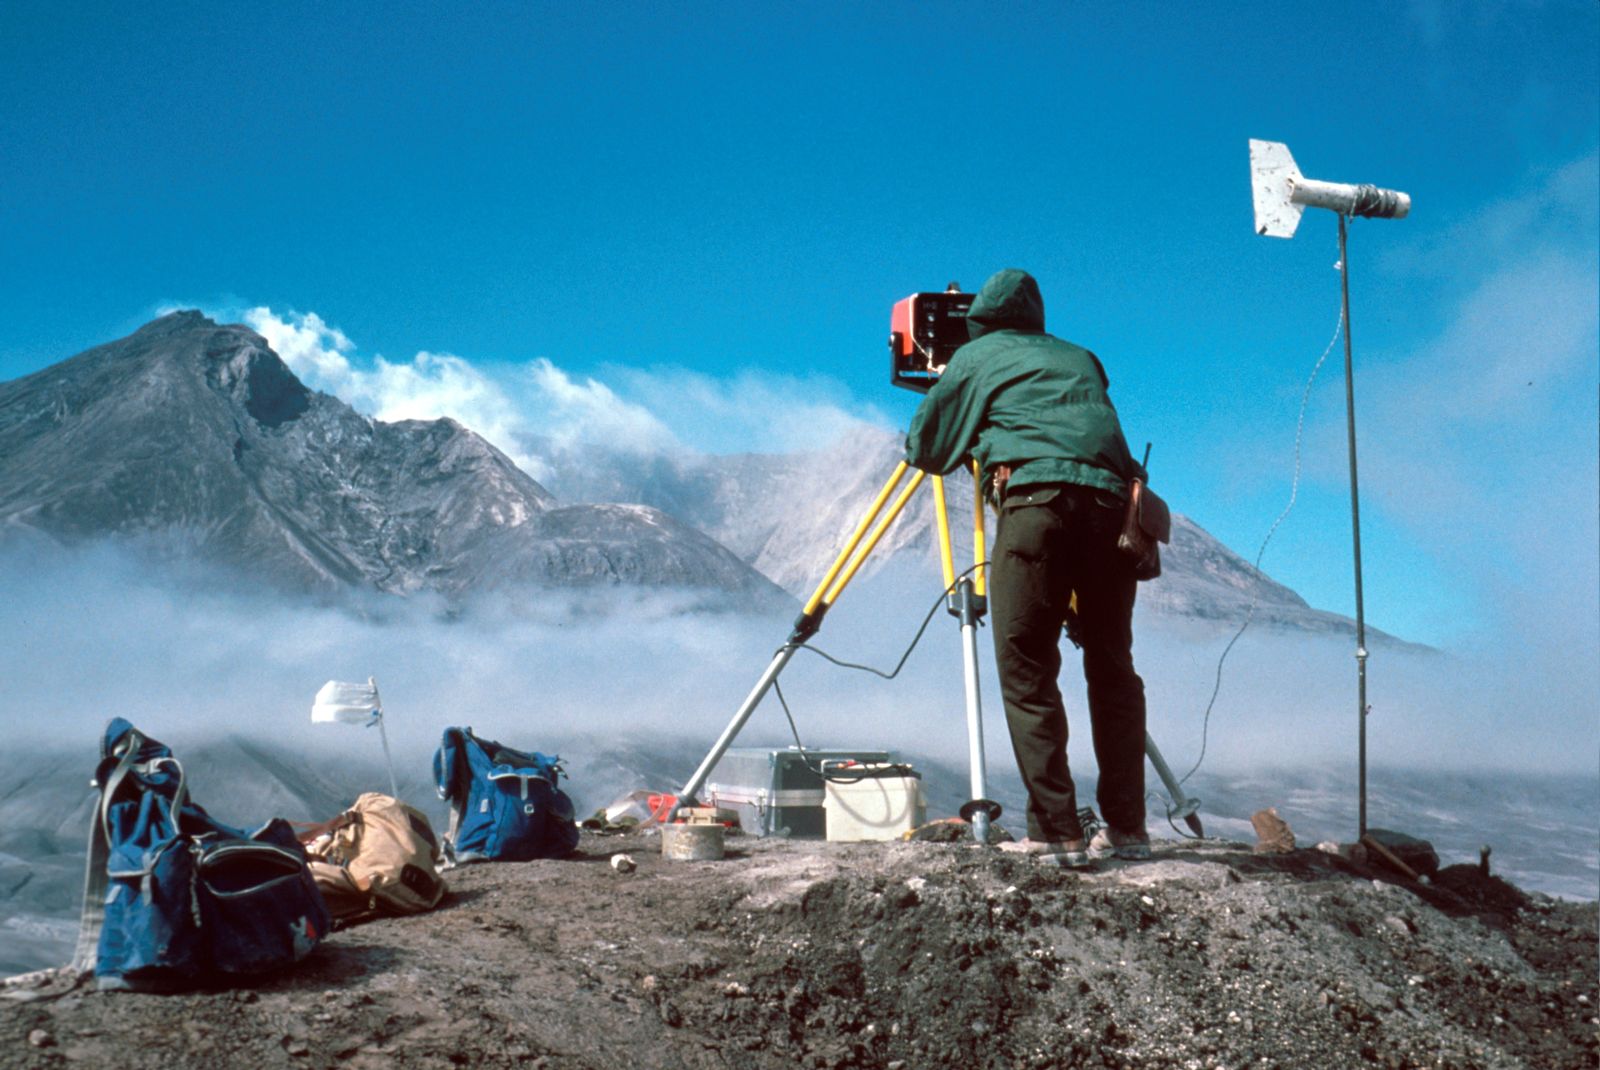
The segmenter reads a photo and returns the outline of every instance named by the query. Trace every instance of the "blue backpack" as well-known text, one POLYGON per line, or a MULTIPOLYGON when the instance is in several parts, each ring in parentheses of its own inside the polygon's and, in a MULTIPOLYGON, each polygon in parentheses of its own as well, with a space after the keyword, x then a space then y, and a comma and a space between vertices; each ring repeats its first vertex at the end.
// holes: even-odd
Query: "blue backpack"
POLYGON ((450 865, 478 861, 521 861, 568 856, 578 844, 579 833, 571 800, 556 786, 562 771, 557 757, 521 751, 475 736, 469 728, 447 728, 432 762, 438 795, 451 803, 451 820, 443 850, 450 865))
POLYGON ((92 969, 99 989, 173 991, 288 965, 308 955, 332 925, 292 827, 278 818, 251 834, 216 821, 187 796, 183 770, 167 746, 140 733, 126 719, 114 718, 106 728, 94 781, 102 793, 92 822, 82 921, 73 966, 79 975, 92 969))

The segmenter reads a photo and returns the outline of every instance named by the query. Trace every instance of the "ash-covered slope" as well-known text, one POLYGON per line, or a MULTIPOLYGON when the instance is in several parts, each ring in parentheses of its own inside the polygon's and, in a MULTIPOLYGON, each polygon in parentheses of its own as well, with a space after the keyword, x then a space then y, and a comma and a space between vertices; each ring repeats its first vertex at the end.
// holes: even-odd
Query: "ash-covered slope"
POLYGON ((709 538, 660 512, 635 506, 562 505, 485 440, 451 420, 379 422, 301 384, 261 337, 243 326, 218 326, 194 311, 165 316, 129 336, 0 387, 0 527, 32 529, 68 543, 109 536, 137 537, 147 547, 240 569, 271 585, 333 593, 358 587, 402 594, 429 588, 453 596, 515 582, 561 585, 601 582, 703 588, 762 603, 782 599, 766 580, 709 538))
MULTIPOLYGON (((581 479, 570 478, 574 462, 553 451, 551 485, 564 496, 643 502, 699 527, 798 598, 810 594, 903 455, 900 435, 864 426, 826 450, 803 454, 752 454, 729 457, 607 455, 604 450, 585 451, 581 479)), ((1173 542, 1163 549, 1163 577, 1141 586, 1140 605, 1162 616, 1232 625, 1242 623, 1253 599, 1255 623, 1310 632, 1352 631, 1353 621, 1309 606, 1296 592, 1264 575, 1184 515, 1174 514, 1173 542)), ((912 560, 934 577, 939 575, 932 494, 920 490, 862 570, 866 576, 893 560, 912 560)), ((971 563, 972 482, 964 472, 949 477, 946 491, 958 570, 971 563)))
POLYGON ((1197 1067, 1437 1067, 1490 1070, 1596 1065, 1596 907, 1527 896, 1465 864, 1445 868, 1432 887, 1405 885, 1313 849, 1260 857, 1239 843, 1156 844, 1155 859, 1074 874, 990 849, 935 843, 840 844, 736 839, 722 862, 666 862, 650 837, 585 835, 574 859, 468 866, 449 872, 450 895, 429 915, 383 919, 337 931, 295 969, 230 988, 161 997, 79 991, 31 1003, 0 999, 0 1065, 35 1068, 71 1065, 140 1068, 284 1067, 541 1067, 547 1070, 790 1070, 794 1067, 1163 1070, 1197 1067), (638 864, 629 874, 605 865, 608 854, 627 851, 638 864))

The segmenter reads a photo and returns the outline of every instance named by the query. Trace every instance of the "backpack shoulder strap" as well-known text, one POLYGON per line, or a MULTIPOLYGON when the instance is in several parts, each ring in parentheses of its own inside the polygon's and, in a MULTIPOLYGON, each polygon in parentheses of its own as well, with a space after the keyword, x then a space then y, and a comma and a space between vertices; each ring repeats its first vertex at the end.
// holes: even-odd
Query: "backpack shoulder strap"
POLYGON ((437 793, 450 804, 449 828, 443 846, 446 867, 453 863, 453 849, 464 814, 469 792, 470 769, 466 746, 470 731, 452 726, 444 731, 439 748, 434 755, 433 768, 437 793))
POLYGON ((69 968, 76 978, 92 972, 98 952, 99 938, 104 923, 109 851, 109 830, 106 818, 110 801, 136 763, 142 739, 130 726, 125 746, 110 774, 99 785, 100 797, 91 814, 78 940, 69 968))

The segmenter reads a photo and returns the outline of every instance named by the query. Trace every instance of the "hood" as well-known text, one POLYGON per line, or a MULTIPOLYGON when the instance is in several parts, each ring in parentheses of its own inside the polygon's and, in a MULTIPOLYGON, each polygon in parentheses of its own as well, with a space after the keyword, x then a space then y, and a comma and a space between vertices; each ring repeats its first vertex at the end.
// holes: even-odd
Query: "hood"
POLYGON ((975 339, 994 330, 1011 329, 1038 333, 1044 331, 1044 305, 1037 282, 1031 275, 1019 269, 1009 268, 995 273, 982 287, 967 315, 970 338, 975 339))

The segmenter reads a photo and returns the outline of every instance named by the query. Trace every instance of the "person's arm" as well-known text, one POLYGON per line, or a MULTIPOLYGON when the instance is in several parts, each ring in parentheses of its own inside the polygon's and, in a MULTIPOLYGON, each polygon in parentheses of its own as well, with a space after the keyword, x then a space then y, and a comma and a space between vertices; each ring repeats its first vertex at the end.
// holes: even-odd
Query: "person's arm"
POLYGON ((970 371, 970 362, 962 360, 959 352, 935 383, 913 417, 906 440, 906 462, 912 466, 934 474, 946 474, 962 464, 976 443, 984 412, 983 399, 970 371))

